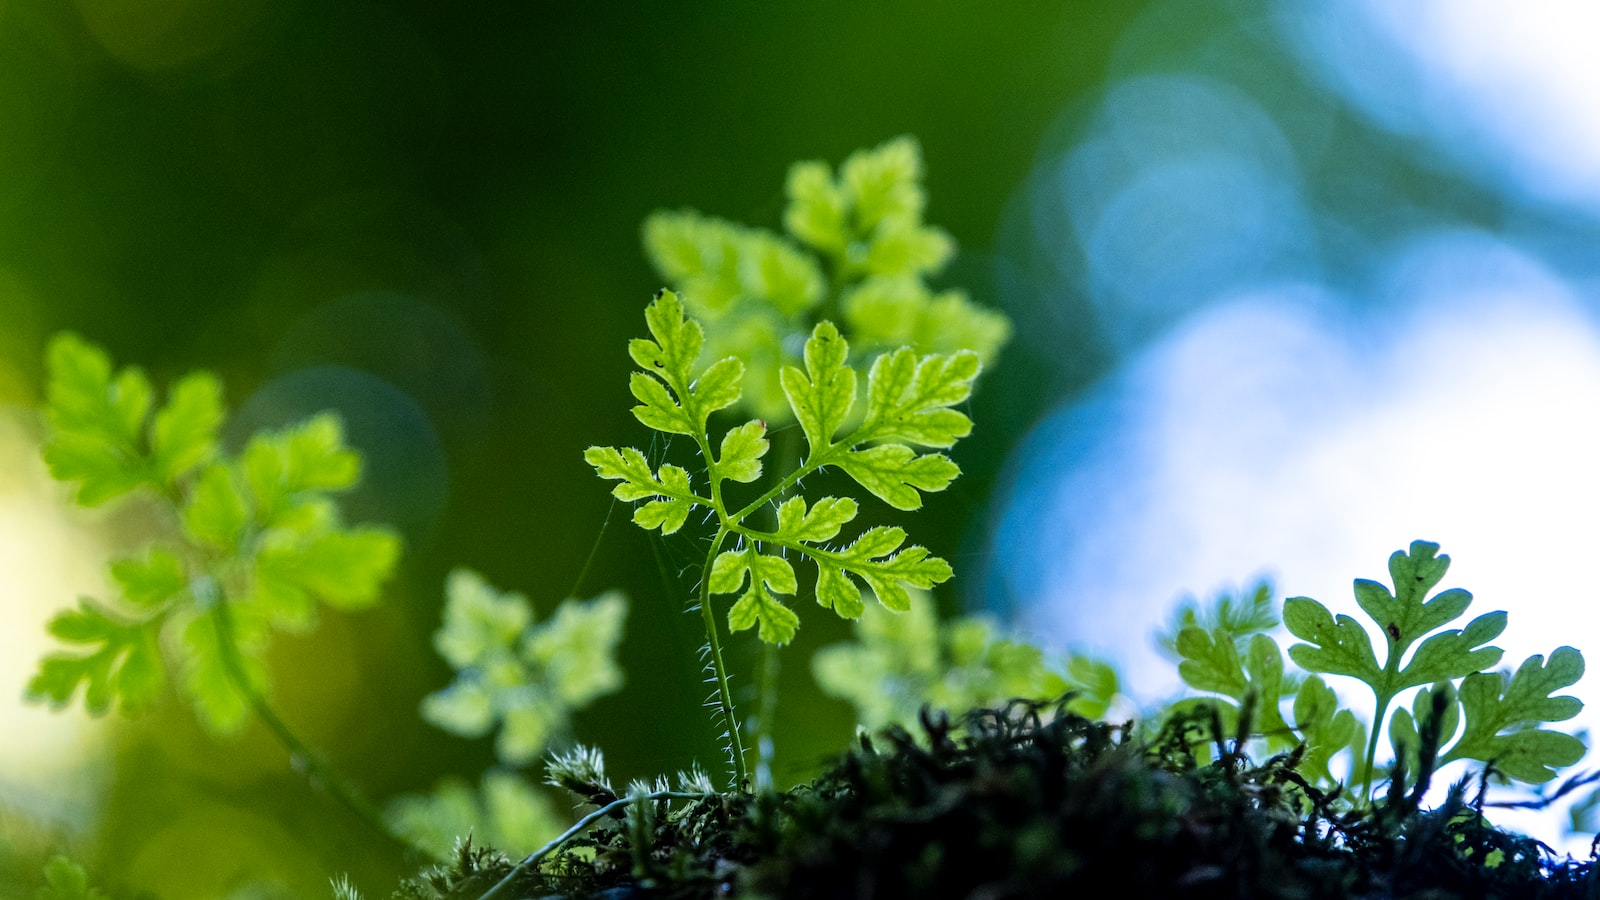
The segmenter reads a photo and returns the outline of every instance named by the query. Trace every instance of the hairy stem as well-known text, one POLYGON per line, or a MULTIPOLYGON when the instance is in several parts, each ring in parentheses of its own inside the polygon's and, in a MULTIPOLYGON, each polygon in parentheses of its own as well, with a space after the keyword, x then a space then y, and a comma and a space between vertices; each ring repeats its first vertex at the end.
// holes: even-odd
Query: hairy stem
POLYGON ((769 791, 773 789, 772 768, 772 759, 774 752, 774 729, 777 698, 777 682, 780 668, 779 645, 763 642, 761 648, 760 672, 757 681, 758 695, 754 734, 757 751, 757 761, 754 782, 756 791, 769 791))
MULTIPOLYGON (((740 523, 754 511, 784 494, 806 476, 821 468, 824 462, 813 460, 802 465, 757 498, 736 512, 726 517, 725 522, 731 524, 740 523)), ((828 455, 822 454, 817 459, 826 459, 828 455)))
POLYGON ((230 680, 258 717, 290 755, 291 767, 305 775, 312 784, 323 789, 348 809, 367 826, 403 848, 432 857, 431 853, 414 844, 391 827, 377 807, 352 784, 328 767, 273 709, 247 675, 235 636, 228 601, 214 580, 206 579, 211 601, 208 614, 217 630, 221 660, 230 680))
POLYGON ((718 699, 726 728, 733 771, 732 790, 746 790, 749 779, 740 729, 735 714, 730 684, 720 644, 716 620, 710 601, 710 582, 712 567, 723 542, 730 532, 726 526, 720 527, 710 546, 703 569, 700 602, 700 608, 717 685, 718 699))
POLYGON ((631 803, 667 799, 705 799, 716 795, 697 792, 669 791, 657 791, 620 798, 587 814, 566 831, 522 860, 502 879, 480 896, 478 900, 493 900, 509 889, 512 882, 542 859, 601 819, 614 814, 631 803))
MULTIPOLYGON (((762 641, 757 682, 757 710, 754 726, 754 737, 757 753, 754 788, 758 791, 769 791, 773 789, 772 762, 775 747, 774 736, 780 665, 779 646, 762 641)), ((801 468, 804 462, 798 446, 801 432, 798 427, 791 426, 774 435, 772 458, 783 468, 793 470, 801 468)), ((773 531, 779 529, 775 510, 771 508, 769 517, 773 531)), ((784 481, 779 479, 779 489, 786 495, 789 490, 782 487, 784 481)))

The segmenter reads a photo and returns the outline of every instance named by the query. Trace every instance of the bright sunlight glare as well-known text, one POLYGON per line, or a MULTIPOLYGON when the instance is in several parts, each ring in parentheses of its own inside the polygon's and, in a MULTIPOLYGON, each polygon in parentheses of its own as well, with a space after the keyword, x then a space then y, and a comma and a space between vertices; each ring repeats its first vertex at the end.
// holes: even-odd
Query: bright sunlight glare
POLYGON ((0 711, 0 733, 27 738, 0 742, 0 806, 24 809, 35 818, 73 829, 85 826, 96 791, 90 771, 98 759, 102 724, 75 711, 63 715, 23 701, 24 687, 42 656, 59 648, 45 630, 45 624, 57 610, 68 607, 81 594, 103 594, 104 551, 94 536, 62 516, 64 507, 38 456, 38 438, 21 425, 18 413, 0 408, 0 564, 0 711))

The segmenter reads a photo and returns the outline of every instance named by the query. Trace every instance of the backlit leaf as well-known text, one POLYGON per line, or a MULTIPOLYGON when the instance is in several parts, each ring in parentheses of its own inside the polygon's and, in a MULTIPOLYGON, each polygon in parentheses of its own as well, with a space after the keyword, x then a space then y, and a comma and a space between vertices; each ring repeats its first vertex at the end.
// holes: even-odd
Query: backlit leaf
POLYGON ((948 356, 930 354, 919 359, 909 348, 880 355, 871 368, 868 380, 866 417, 856 437, 858 441, 893 440, 933 447, 949 447, 970 432, 971 422, 964 414, 948 407, 964 402, 970 395, 973 381, 982 369, 977 353, 963 350, 948 356))
POLYGON ((1550 696, 1553 692, 1576 683, 1585 671, 1581 654, 1571 647, 1560 647, 1550 655, 1548 664, 1540 654, 1530 657, 1510 676, 1485 672, 1468 675, 1458 690, 1464 724, 1462 736, 1440 762, 1466 758, 1489 762, 1513 778, 1536 784, 1554 777, 1554 769, 1576 763, 1586 751, 1582 740, 1573 736, 1536 727, 1541 724, 1566 720, 1576 716, 1584 704, 1572 696, 1550 696))
POLYGON ((859 613, 861 606, 859 593, 847 576, 859 577, 887 609, 904 612, 911 605, 908 587, 926 590, 949 579, 953 573, 948 563, 919 546, 903 547, 905 532, 898 527, 878 526, 865 532, 849 546, 838 552, 817 551, 812 554, 819 567, 818 603, 848 617, 849 612, 859 613))
POLYGON ((762 474, 761 459, 769 448, 765 423, 754 420, 728 431, 722 439, 716 470, 718 477, 745 483, 756 481, 762 474))
POLYGON ((216 448, 217 435, 225 415, 221 382, 212 373, 196 372, 183 377, 171 388, 167 403, 154 417, 150 433, 150 444, 157 477, 170 483, 211 458, 216 448))
POLYGON ((123 597, 131 604, 142 609, 154 609, 166 603, 188 587, 188 576, 181 560, 172 551, 153 547, 144 557, 132 557, 112 562, 110 569, 112 578, 121 587, 123 597))
POLYGON ((663 534, 671 534, 681 528, 694 505, 712 505, 693 494, 688 472, 677 466, 665 465, 655 474, 642 453, 632 448, 590 447, 585 453, 585 458, 601 478, 621 482, 613 488, 613 495, 624 501, 659 498, 638 508, 634 514, 633 521, 646 529, 660 528, 663 534))
POLYGON ((805 346, 805 371, 787 365, 781 372, 782 386, 796 418, 804 430, 814 458, 831 447, 835 434, 845 421, 855 401, 856 372, 846 364, 849 346, 831 323, 824 322, 817 325, 805 346))
POLYGON ((109 356, 98 347, 67 331, 53 337, 47 349, 47 417, 51 430, 43 455, 55 479, 77 483, 79 503, 96 506, 142 486, 153 478, 143 437, 144 424, 153 402, 152 388, 141 371, 130 367, 114 374, 109 356))
POLYGON ((251 513, 232 467, 225 463, 219 462, 207 466, 200 474, 182 512, 182 519, 186 535, 198 544, 220 551, 229 552, 237 547, 250 520, 251 513))
POLYGON ((818 543, 832 540, 839 532, 843 526, 854 519, 858 510, 858 504, 851 498, 823 497, 808 509, 804 497, 795 496, 785 501, 778 507, 778 536, 789 540, 818 543))
POLYGON ((759 625, 759 638, 767 643, 782 644, 791 641, 798 627, 798 616, 777 598, 774 594, 793 594, 798 588, 795 572, 788 561, 780 557, 761 554, 754 546, 743 550, 724 551, 716 558, 710 574, 710 592, 715 593, 732 593, 740 590, 748 580, 749 586, 734 604, 729 613, 729 628, 736 632, 759 625))
POLYGON ((960 473, 959 467, 943 454, 927 454, 919 456, 908 447, 900 444, 882 444, 868 448, 848 451, 829 457, 835 464, 864 488, 897 509, 914 510, 922 506, 921 491, 935 492, 944 490, 960 473))
POLYGON ((124 622, 86 599, 74 610, 62 611, 49 624, 50 633, 66 643, 83 647, 87 653, 56 653, 45 657, 25 690, 29 700, 45 702, 58 709, 67 707, 82 686, 84 707, 91 715, 104 715, 115 705, 126 713, 137 712, 151 705, 159 696, 165 682, 158 642, 157 623, 124 622))
POLYGON ((627 613, 627 601, 615 592, 588 601, 566 600, 547 621, 535 622, 531 604, 520 594, 498 591, 477 574, 460 568, 449 575, 443 624, 434 637, 435 648, 458 671, 451 685, 425 698, 420 709, 425 721, 463 737, 482 737, 498 727, 495 749, 504 763, 521 765, 547 752, 551 743, 569 733, 571 713, 622 687, 623 673, 614 661, 627 613))

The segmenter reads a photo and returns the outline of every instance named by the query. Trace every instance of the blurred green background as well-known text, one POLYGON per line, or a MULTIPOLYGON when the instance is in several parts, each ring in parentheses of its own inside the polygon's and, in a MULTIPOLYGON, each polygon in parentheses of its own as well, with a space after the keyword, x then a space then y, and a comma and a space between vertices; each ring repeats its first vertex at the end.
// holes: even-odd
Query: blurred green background
MULTIPOLYGON (((922 141, 932 222, 950 231, 962 250, 942 279, 995 303, 994 234, 1051 126, 1104 81, 1116 42, 1143 9, 1140 3, 475 4, 169 0, 0 0, 0 401, 8 404, 4 482, 10 531, 36 542, 7 556, 5 673, 19 694, 48 614, 101 583, 98 549, 138 532, 126 515, 77 514, 43 478, 32 446, 45 338, 73 328, 164 383, 193 367, 219 371, 237 415, 233 437, 330 405, 345 411, 353 442, 368 454, 369 481, 347 504, 352 518, 395 522, 408 540, 403 570, 380 609, 354 616, 327 615, 316 633, 276 642, 274 697, 285 717, 376 798, 425 789, 450 772, 473 778, 493 760, 489 741, 456 740, 420 722, 416 702, 450 677, 429 646, 448 569, 468 565, 548 611, 569 592, 597 537, 598 558, 579 594, 620 587, 634 599, 623 658, 630 682, 580 719, 576 737, 605 748, 614 776, 648 777, 716 759, 697 673, 698 622, 681 614, 683 584, 664 585, 645 535, 609 511, 609 493, 580 458, 585 446, 645 440, 628 411, 626 340, 642 331, 642 308, 659 283, 639 252, 638 223, 654 208, 690 206, 751 225, 777 226, 786 166, 799 158, 831 161, 904 132, 922 141)), ((66 849, 115 888, 165 897, 320 896, 339 871, 376 892, 410 865, 287 767, 285 755, 258 726, 230 744, 210 741, 175 701, 147 718, 94 730, 87 750, 37 710, 5 718, 0 799, 0 896, 31 896, 44 855, 66 849)), ((1016 342, 972 404, 978 431, 956 454, 967 475, 916 518, 914 537, 957 565, 958 581, 939 598, 947 610, 961 604, 960 572, 980 565, 982 513, 1007 448, 1040 412, 1102 367, 1106 353, 1087 336, 1074 346, 1016 342)), ((785 658, 776 769, 780 782, 802 777, 851 735, 848 708, 816 696, 803 659, 847 630, 812 607, 785 658)), ((732 664, 749 671, 748 633, 732 664)))

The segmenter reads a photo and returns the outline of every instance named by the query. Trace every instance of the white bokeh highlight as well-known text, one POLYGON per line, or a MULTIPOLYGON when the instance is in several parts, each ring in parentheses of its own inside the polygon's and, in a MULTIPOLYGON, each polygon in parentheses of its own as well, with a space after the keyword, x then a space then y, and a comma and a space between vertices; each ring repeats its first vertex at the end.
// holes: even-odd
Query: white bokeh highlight
MULTIPOLYGON (((1042 425, 1017 459, 1011 495, 994 539, 1007 561, 999 577, 1008 598, 1025 605, 1028 629, 1120 662, 1135 696, 1151 702, 1181 690, 1174 665, 1157 654, 1151 635, 1185 593, 1206 596, 1268 573, 1282 596, 1306 595, 1362 619, 1350 589, 1357 576, 1387 582, 1386 558, 1416 538, 1438 542, 1454 562, 1443 586, 1471 590, 1474 605, 1455 627, 1489 610, 1507 610, 1510 624, 1499 640, 1507 667, 1566 643, 1600 661, 1600 581, 1590 569, 1600 530, 1600 327, 1578 296, 1536 261, 1482 233, 1440 233, 1421 238, 1397 254, 1375 314, 1353 318, 1338 300, 1303 285, 1264 286, 1211 305, 1135 356, 1089 406, 1068 408, 1042 425)), ((1592 702, 1574 726, 1600 724, 1600 697, 1586 678, 1572 692, 1592 702)), ((1364 690, 1350 681, 1344 694, 1359 702, 1364 690)))
POLYGON ((109 749, 105 745, 105 721, 87 717, 79 704, 59 714, 41 705, 24 702, 24 691, 42 656, 64 649, 45 629, 54 612, 73 606, 79 596, 104 596, 106 552, 99 535, 68 517, 59 486, 51 482, 38 455, 37 436, 23 424, 24 414, 14 409, 0 409, 0 528, 0 689, 0 733, 15 738, 0 742, 0 804, 72 834, 84 829, 98 810, 101 768, 109 749))
POLYGON ((1490 0, 1424 0, 1406 3, 1360 0, 1341 4, 1278 3, 1279 28, 1323 80, 1387 130, 1429 142, 1439 157, 1494 185, 1539 200, 1600 212, 1600 53, 1600 6, 1586 0, 1534 0, 1512 4, 1490 0))

